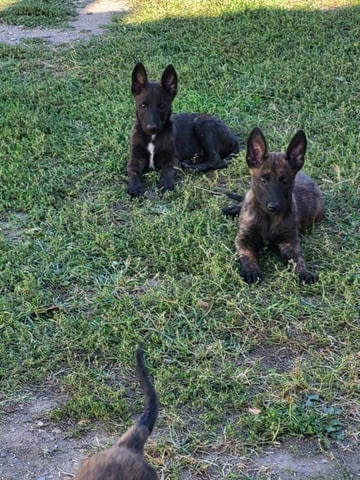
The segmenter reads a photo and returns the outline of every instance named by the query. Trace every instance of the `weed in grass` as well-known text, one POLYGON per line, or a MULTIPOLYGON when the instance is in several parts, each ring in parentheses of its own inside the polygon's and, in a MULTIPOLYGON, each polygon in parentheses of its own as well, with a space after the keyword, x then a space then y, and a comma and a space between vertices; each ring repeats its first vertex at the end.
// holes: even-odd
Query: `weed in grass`
POLYGON ((344 439, 344 430, 343 426, 337 417, 342 411, 333 407, 324 407, 317 409, 311 408, 306 402, 300 405, 292 404, 289 405, 269 403, 263 406, 261 413, 254 416, 245 415, 241 420, 241 425, 244 430, 248 432, 248 437, 246 441, 251 443, 254 439, 260 436, 264 442, 271 441, 275 441, 279 436, 290 433, 292 435, 317 435, 319 438, 324 436, 338 440, 344 439))

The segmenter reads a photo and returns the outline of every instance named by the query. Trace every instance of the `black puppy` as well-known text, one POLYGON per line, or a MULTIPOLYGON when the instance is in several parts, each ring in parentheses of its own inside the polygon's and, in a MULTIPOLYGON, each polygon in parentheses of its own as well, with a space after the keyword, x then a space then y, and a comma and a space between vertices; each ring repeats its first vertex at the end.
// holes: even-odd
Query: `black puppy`
POLYGON ((161 190, 174 190, 176 167, 180 165, 200 171, 223 168, 227 166, 226 158, 239 152, 239 142, 235 136, 228 127, 214 116, 197 114, 180 114, 171 116, 171 104, 177 92, 177 75, 173 65, 168 65, 162 75, 160 83, 148 81, 146 70, 142 64, 138 63, 135 67, 132 74, 132 92, 136 102, 136 120, 132 129, 131 148, 131 155, 128 165, 128 187, 127 192, 134 197, 144 193, 143 174, 149 170, 160 170, 160 177, 159 186, 161 190))

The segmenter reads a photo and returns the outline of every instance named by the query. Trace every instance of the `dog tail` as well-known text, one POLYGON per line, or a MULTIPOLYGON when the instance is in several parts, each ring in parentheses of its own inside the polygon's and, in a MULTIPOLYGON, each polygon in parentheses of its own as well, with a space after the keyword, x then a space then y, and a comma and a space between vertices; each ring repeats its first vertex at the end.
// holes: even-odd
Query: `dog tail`
POLYGON ((158 416, 158 401, 155 389, 150 379, 149 374, 144 361, 144 353, 142 349, 138 348, 135 355, 137 366, 136 370, 139 381, 145 397, 145 410, 139 418, 136 424, 132 427, 118 440, 117 445, 125 447, 137 453, 143 453, 144 446, 153 429, 155 423, 158 416))
POLYGON ((139 419, 137 423, 141 426, 145 426, 148 430, 150 436, 158 415, 158 402, 156 393, 153 385, 149 377, 149 374, 144 362, 144 352, 140 348, 136 351, 137 369, 137 375, 139 379, 140 383, 146 399, 146 408, 144 412, 139 419))
POLYGON ((237 194, 233 192, 225 192, 225 195, 229 198, 239 202, 242 202, 245 196, 237 194))

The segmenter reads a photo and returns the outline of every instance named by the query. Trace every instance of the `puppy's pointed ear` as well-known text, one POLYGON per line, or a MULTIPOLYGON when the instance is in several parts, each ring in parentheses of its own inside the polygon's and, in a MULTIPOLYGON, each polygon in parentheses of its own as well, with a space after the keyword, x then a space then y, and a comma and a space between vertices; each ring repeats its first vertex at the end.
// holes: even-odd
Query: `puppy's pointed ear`
POLYGON ((290 166, 294 169, 298 171, 303 167, 304 161, 305 151, 306 153, 307 142, 306 137, 304 131, 299 130, 291 140, 286 153, 290 166))
POLYGON ((161 84, 164 89, 168 92, 172 99, 174 98, 177 92, 177 74, 173 66, 171 64, 166 67, 166 68, 163 73, 161 79, 161 84))
POLYGON ((247 149, 246 160, 249 168, 259 168, 268 152, 267 145, 266 141, 260 128, 256 127, 251 131, 247 143, 247 149))
POLYGON ((145 68, 142 63, 138 63, 135 67, 132 73, 132 88, 131 88, 133 96, 139 95, 148 82, 147 75, 145 68))

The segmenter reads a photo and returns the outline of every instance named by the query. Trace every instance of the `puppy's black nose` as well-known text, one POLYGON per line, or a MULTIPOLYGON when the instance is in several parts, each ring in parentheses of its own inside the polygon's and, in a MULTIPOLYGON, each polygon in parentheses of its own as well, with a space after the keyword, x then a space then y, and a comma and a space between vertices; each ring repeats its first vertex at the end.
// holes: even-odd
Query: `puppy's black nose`
POLYGON ((280 206, 279 202, 268 202, 267 205, 267 209, 271 212, 277 212, 280 206))
POLYGON ((158 130, 156 125, 151 123, 150 125, 150 123, 146 125, 146 132, 152 135, 157 133, 158 130))

